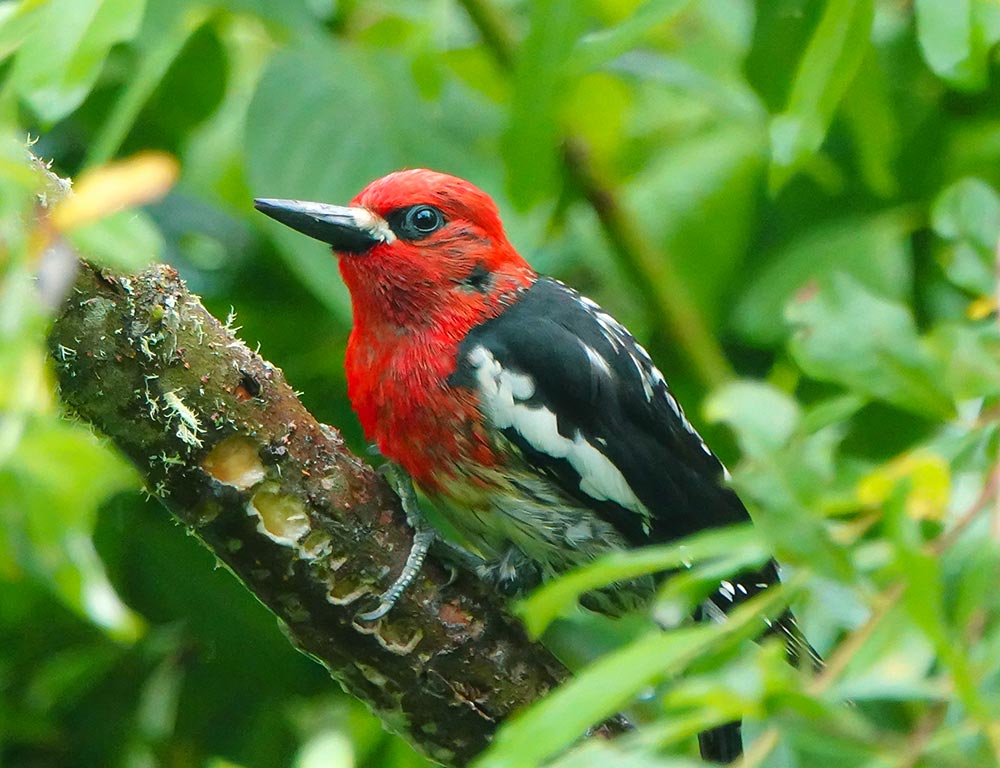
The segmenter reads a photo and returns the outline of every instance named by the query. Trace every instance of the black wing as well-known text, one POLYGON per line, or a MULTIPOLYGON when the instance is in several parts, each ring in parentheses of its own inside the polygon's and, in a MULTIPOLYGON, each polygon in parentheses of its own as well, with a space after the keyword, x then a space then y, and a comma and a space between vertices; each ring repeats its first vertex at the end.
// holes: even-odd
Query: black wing
MULTIPOLYGON (((723 465, 694 430, 648 355, 622 325, 592 302, 555 280, 541 278, 498 317, 475 328, 462 343, 453 383, 478 390, 482 398, 485 384, 493 388, 494 421, 536 470, 553 478, 564 492, 581 500, 616 527, 632 545, 669 541, 709 528, 747 521, 750 515, 736 493, 726 485, 723 465), (595 453, 572 458, 573 447, 601 454, 595 461, 595 453), (586 473, 603 474, 603 482, 590 482, 586 473), (618 472, 626 487, 618 487, 618 472)), ((703 610, 713 619, 778 580, 776 565, 771 561, 758 570, 724 582, 703 610)), ((741 754, 740 722, 731 722, 699 735, 704 758, 728 762, 741 754)), ((801 634, 790 612, 771 624, 769 630, 785 638, 790 660, 797 664, 801 658, 818 668, 822 661, 801 634)))
MULTIPOLYGON (((647 515, 622 494, 594 493, 584 471, 563 456, 554 455, 535 434, 532 440, 513 424, 502 430, 538 470, 554 477, 565 492, 582 499, 614 525, 634 545, 671 540, 708 528, 749 520, 748 512, 735 493, 724 484, 724 469, 687 420, 658 370, 627 330, 596 305, 555 280, 541 278, 500 316, 475 328, 463 342, 453 383, 475 387, 477 370, 471 359, 476 348, 482 348, 507 373, 529 377, 533 392, 518 404, 554 413, 559 435, 566 440, 583 440, 616 467, 647 515)), ((482 352, 474 359, 481 364, 482 352)))

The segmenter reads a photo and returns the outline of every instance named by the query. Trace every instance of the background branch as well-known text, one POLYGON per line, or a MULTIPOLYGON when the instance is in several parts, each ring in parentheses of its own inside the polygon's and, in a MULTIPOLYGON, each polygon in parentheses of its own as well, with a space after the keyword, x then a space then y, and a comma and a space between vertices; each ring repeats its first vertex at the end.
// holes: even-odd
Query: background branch
MULTIPOLYGON (((579 136, 568 134, 561 138, 563 165, 570 180, 595 213, 613 253, 646 303, 665 324, 667 330, 703 383, 714 388, 734 376, 724 352, 690 298, 691 294, 669 254, 652 246, 634 217, 621 202, 619 194, 609 179, 603 178, 592 162, 586 141, 579 136)), ((501 14, 489 0, 458 0, 477 29, 487 49, 500 69, 509 73, 516 67, 517 57, 516 44, 501 14)))

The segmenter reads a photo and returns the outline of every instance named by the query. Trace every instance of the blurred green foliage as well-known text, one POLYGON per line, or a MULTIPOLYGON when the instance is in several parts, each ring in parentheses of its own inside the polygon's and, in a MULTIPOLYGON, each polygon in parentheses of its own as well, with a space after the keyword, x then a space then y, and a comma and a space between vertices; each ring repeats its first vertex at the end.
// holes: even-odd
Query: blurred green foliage
POLYGON ((745 711, 750 766, 982 766, 1000 764, 1000 607, 996 475, 1000 339, 996 321, 997 245, 1000 234, 1000 6, 993 0, 537 0, 385 0, 1 0, 0 25, 0 766, 418 766, 426 764, 291 648, 268 613, 140 491, 137 476, 106 445, 60 413, 46 366, 43 337, 51 311, 35 279, 46 263, 36 205, 53 183, 26 152, 54 160, 54 171, 77 178, 113 159, 152 149, 176 156, 180 180, 161 201, 66 232, 80 252, 105 263, 136 268, 156 259, 174 264, 218 316, 236 308, 244 337, 285 370, 318 418, 342 428, 357 450, 363 443, 345 396, 341 364, 350 318, 346 293, 325 248, 253 215, 252 195, 346 202, 369 180, 401 166, 429 166, 468 177, 498 199, 512 240, 541 271, 559 275, 608 307, 644 340, 696 422, 729 465, 758 525, 631 558, 614 558, 538 594, 521 608, 537 632, 567 613, 573 628, 596 622, 571 608, 587 585, 690 558, 695 568, 667 586, 653 612, 664 622, 679 620, 726 573, 773 550, 787 566, 787 588, 763 600, 791 599, 809 636, 832 664, 817 681, 789 669, 775 643, 752 644, 754 605, 723 628, 691 626, 663 635, 647 621, 590 629, 596 648, 616 634, 617 647, 502 731, 483 766, 691 765, 695 732, 745 711), (620 206, 627 234, 656 258, 633 262, 583 197, 580 169, 562 150, 567 139, 586 147, 586 170, 620 206), (722 346, 736 379, 694 366, 668 310, 671 294, 691 300, 693 322, 722 346), (575 743, 588 725, 635 701, 643 728, 613 743, 575 743), (641 280, 672 273, 672 292, 644 290, 641 280))

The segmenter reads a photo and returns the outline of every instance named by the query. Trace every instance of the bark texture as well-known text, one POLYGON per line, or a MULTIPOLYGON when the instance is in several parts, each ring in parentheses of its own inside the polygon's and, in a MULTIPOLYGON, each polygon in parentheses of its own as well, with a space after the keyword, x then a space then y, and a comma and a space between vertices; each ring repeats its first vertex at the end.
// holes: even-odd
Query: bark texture
POLYGON ((108 274, 84 264, 49 336, 64 401, 105 434, 136 464, 160 500, 287 626, 290 639, 327 668, 349 693, 365 701, 390 729, 400 733, 431 758, 445 765, 463 766, 486 747, 499 724, 519 708, 539 698, 566 676, 564 668, 543 647, 528 640, 517 620, 507 615, 499 598, 475 578, 463 577, 449 586, 447 572, 430 562, 389 616, 370 625, 356 618, 399 573, 413 538, 395 496, 377 473, 345 449, 337 431, 319 424, 305 409, 279 371, 252 351, 206 311, 171 268, 160 266, 131 277, 108 274))

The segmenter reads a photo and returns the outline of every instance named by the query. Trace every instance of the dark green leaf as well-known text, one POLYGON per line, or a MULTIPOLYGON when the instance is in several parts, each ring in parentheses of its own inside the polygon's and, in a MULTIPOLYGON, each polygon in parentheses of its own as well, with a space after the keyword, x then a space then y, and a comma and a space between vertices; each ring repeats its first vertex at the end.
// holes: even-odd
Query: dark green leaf
POLYGON ((783 317, 784 308, 799 290, 817 280, 823 281, 835 272, 848 274, 855 281, 878 294, 901 299, 907 295, 912 279, 912 259, 909 240, 911 232, 919 225, 916 212, 910 209, 897 209, 871 216, 859 217, 851 216, 812 226, 795 239, 774 249, 764 257, 764 265, 739 292, 739 299, 732 314, 732 323, 743 337, 759 346, 773 344, 787 335, 787 325, 783 317))
POLYGON ((899 129, 897 118, 890 98, 889 85, 874 50, 870 49, 864 58, 857 75, 846 93, 843 104, 843 114, 855 148, 859 170, 866 185, 877 195, 887 199, 898 192, 898 183, 892 165, 898 153, 899 129))
POLYGON ((135 485, 135 477, 126 465, 106 447, 99 445, 86 428, 58 422, 35 420, 20 442, 16 455, 0 466, 0 519, 9 527, 16 560, 20 565, 52 588, 67 605, 110 633, 122 639, 135 639, 142 623, 122 603, 112 588, 90 539, 97 508, 111 493, 135 485))

